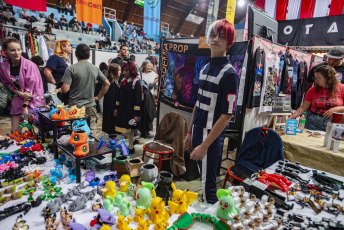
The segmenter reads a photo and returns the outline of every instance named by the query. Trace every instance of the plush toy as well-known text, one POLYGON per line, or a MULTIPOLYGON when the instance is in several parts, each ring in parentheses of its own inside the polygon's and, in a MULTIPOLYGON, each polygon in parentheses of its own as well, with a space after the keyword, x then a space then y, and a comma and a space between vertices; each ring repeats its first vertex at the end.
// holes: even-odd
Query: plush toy
POLYGON ((165 208, 165 203, 161 197, 157 197, 154 188, 152 191, 153 195, 153 199, 151 200, 151 204, 149 210, 148 208, 150 218, 153 223, 156 223, 159 219, 163 219, 167 220, 171 217, 165 208))
POLYGON ((131 211, 130 213, 130 204, 128 200, 127 199, 123 199, 123 200, 119 206, 119 212, 122 216, 126 216, 130 215, 131 211))
MULTIPOLYGON (((69 114, 67 110, 66 109, 67 106, 63 106, 65 105, 63 104, 56 107, 58 108, 56 112, 51 115, 51 119, 54 120, 65 120, 69 119, 69 114)), ((59 122, 58 121, 57 126, 64 126, 66 122, 64 121, 63 122, 59 122)))
POLYGON ((146 221, 143 219, 142 219, 139 221, 139 225, 137 229, 136 227, 136 230, 148 230, 150 225, 153 223, 150 221, 146 221))
POLYGON ((232 218, 232 216, 237 215, 238 213, 235 207, 234 201, 231 195, 231 190, 227 189, 219 189, 217 192, 217 197, 219 200, 219 207, 218 205, 216 216, 219 218, 221 218, 227 221, 228 220, 232 218))
POLYGON ((198 194, 193 192, 189 192, 186 190, 183 191, 179 189, 176 189, 174 183, 171 183, 171 186, 173 190, 172 196, 172 200, 168 202, 170 213, 171 214, 177 213, 178 214, 182 214, 187 211, 189 205, 197 198, 198 194))
POLYGON ((82 157, 87 155, 89 152, 89 144, 87 143, 88 141, 87 134, 85 131, 81 130, 76 130, 74 131, 73 131, 70 138, 68 142, 73 145, 74 145, 75 149, 73 152, 73 155, 78 157, 82 157))
POLYGON ((72 106, 69 110, 69 117, 72 118, 81 118, 85 117, 85 108, 84 106, 80 109, 77 108, 75 104, 74 106, 72 106))
POLYGON ((153 198, 152 193, 153 188, 154 190, 154 186, 153 184, 142 181, 142 183, 141 181, 142 187, 137 190, 135 195, 136 203, 136 208, 141 209, 147 209, 150 207, 152 198, 153 198))
POLYGON ((118 218, 116 226, 119 230, 129 230, 133 229, 128 226, 128 224, 133 221, 132 220, 130 217, 127 217, 127 221, 125 218, 126 218, 125 216, 121 216, 119 212, 118 213, 118 218))
POLYGON ((131 179, 129 175, 125 174, 123 175, 122 175, 119 181, 120 187, 120 191, 125 192, 129 191, 128 190, 128 188, 131 183, 131 179))
POLYGON ((140 220, 144 219, 144 216, 147 211, 146 209, 138 209, 135 207, 134 206, 135 213, 135 217, 133 219, 134 221, 139 223, 140 220))
POLYGON ((108 181, 107 183, 106 181, 105 187, 102 189, 101 190, 103 197, 105 197, 105 198, 109 196, 113 198, 115 198, 115 197, 117 193, 116 187, 116 183, 113 181, 108 181))

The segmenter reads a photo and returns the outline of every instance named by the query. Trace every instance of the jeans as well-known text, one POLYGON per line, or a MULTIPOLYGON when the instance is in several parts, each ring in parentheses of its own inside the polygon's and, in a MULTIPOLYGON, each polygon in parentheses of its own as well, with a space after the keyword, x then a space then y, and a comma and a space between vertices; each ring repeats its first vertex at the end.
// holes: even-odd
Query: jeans
POLYGON ((319 116, 309 110, 308 109, 306 116, 306 122, 305 127, 306 129, 315 130, 326 131, 327 123, 330 122, 331 119, 330 118, 326 118, 322 116, 319 116))

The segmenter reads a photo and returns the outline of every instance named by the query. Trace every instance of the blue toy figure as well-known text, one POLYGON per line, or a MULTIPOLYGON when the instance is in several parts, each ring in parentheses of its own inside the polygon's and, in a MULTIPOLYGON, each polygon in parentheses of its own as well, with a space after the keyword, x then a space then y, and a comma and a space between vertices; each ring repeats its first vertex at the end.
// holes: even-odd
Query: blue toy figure
POLYGON ((106 146, 113 150, 119 147, 122 153, 122 155, 128 156, 129 155, 129 151, 128 148, 123 139, 122 140, 118 139, 113 140, 110 138, 108 138, 109 143, 108 144, 105 140, 104 142, 104 136, 102 136, 97 146, 97 151, 105 146, 106 146))
POLYGON ((82 130, 86 132, 88 137, 90 134, 90 129, 88 125, 87 121, 80 119, 81 120, 74 121, 73 124, 73 130, 82 130))

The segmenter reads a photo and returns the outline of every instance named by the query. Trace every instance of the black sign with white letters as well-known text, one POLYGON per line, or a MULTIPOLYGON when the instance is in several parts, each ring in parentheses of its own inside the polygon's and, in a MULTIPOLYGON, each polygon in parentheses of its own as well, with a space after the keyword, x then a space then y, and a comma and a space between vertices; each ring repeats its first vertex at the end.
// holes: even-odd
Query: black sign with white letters
POLYGON ((344 45, 344 15, 340 15, 338 16, 321 17, 315 18, 302 19, 279 21, 278 24, 278 43, 285 45, 292 46, 325 46, 340 45, 344 45))

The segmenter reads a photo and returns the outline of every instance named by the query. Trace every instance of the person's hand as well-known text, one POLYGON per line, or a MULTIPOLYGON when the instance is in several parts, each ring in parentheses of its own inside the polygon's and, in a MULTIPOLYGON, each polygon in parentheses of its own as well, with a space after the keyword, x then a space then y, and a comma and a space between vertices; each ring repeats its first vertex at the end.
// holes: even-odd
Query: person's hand
POLYGON ((100 99, 96 96, 95 98, 94 96, 94 100, 97 101, 100 99))
POLYGON ((191 135, 192 134, 187 134, 184 140, 184 146, 185 150, 191 151, 192 150, 191 135))
POLYGON ((331 118, 333 113, 333 112, 337 112, 337 108, 335 107, 333 108, 332 108, 327 111, 323 114, 323 117, 327 118, 331 118))
POLYGON ((117 116, 118 115, 117 110, 118 109, 114 110, 114 116, 117 116))
POLYGON ((207 152, 208 149, 206 148, 201 144, 202 145, 197 146, 192 152, 190 156, 190 159, 193 160, 202 160, 207 152))
POLYGON ((62 92, 61 88, 59 88, 54 90, 53 90, 52 94, 56 94, 60 92, 62 92))
POLYGON ((134 116, 134 120, 137 122, 139 122, 139 117, 138 116, 134 116))
POLYGON ((24 120, 26 118, 25 115, 28 114, 28 108, 26 107, 24 108, 22 108, 22 116, 24 120))
POLYGON ((20 94, 20 98, 21 96, 24 100, 29 101, 33 98, 33 95, 31 93, 23 92, 20 94))

